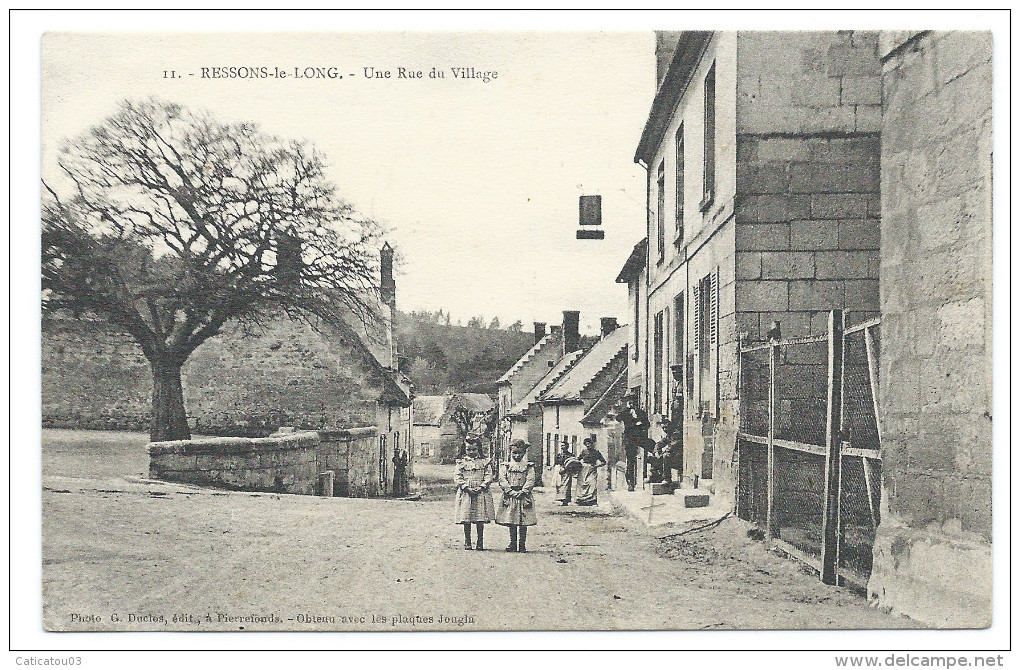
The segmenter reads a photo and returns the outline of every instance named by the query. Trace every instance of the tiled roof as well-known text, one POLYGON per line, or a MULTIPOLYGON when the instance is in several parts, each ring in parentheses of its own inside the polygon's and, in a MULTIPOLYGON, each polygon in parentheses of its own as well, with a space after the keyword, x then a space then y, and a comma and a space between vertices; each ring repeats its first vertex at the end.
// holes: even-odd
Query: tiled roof
POLYGON ((627 392, 628 370, 625 368, 616 378, 602 397, 598 399, 585 416, 581 419, 581 423, 587 425, 593 424, 598 425, 616 405, 620 402, 627 392))
POLYGON ((446 409, 447 396, 441 395, 434 395, 430 396, 415 396, 413 403, 413 420, 415 425, 426 425, 439 426, 446 409))
POLYGON ((463 406, 472 413, 483 413, 492 409, 495 405, 493 401, 488 395, 475 393, 460 393, 454 394, 423 396, 417 396, 414 400, 414 424, 419 425, 439 426, 451 411, 458 406, 463 406))
POLYGON ((452 402, 453 406, 460 405, 472 412, 485 412, 493 408, 495 404, 489 395, 477 393, 460 393, 452 395, 452 402))
POLYGON ((584 353, 581 349, 570 353, 560 359, 552 369, 517 403, 509 410, 508 415, 517 415, 523 413, 529 405, 537 401, 541 395, 557 382, 584 353))
POLYGON ((612 363, 614 359, 627 349, 628 330, 625 326, 621 326, 596 344, 557 382, 540 398, 544 402, 562 402, 577 401, 581 399, 581 394, 602 370, 612 363))
POLYGON ((636 278, 639 272, 645 267, 647 252, 647 244, 648 238, 646 237, 636 244, 618 275, 616 279, 616 283, 629 283, 632 279, 636 278))
POLYGON ((558 342, 560 338, 557 332, 554 331, 546 335, 541 339, 527 352, 505 373, 497 380, 496 384, 509 383, 515 374, 522 369, 527 362, 534 358, 545 346, 554 342, 558 342))

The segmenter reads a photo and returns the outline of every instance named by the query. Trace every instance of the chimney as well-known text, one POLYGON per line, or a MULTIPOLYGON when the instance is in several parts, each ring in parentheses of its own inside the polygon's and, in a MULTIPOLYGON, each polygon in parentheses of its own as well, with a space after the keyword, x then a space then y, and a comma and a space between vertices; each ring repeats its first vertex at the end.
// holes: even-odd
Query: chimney
POLYGON ((395 304, 395 283, 393 275, 393 265, 394 251, 387 241, 380 250, 380 295, 383 302, 388 305, 395 304))
POLYGON ((604 339, 617 329, 617 319, 614 317, 602 317, 600 321, 602 338, 604 339))
POLYGON ((546 323, 542 322, 534 322, 534 336, 536 345, 546 334, 546 323))
POLYGON ((384 313, 384 317, 388 354, 388 360, 383 363, 392 370, 396 370, 398 358, 395 336, 394 332, 396 315, 395 282, 393 275, 393 260, 394 254, 393 249, 387 241, 380 250, 380 297, 382 301, 388 308, 388 313, 384 313))
POLYGON ((579 323, 580 311, 565 310, 563 313, 563 324, 562 351, 563 355, 578 350, 580 346, 579 323))

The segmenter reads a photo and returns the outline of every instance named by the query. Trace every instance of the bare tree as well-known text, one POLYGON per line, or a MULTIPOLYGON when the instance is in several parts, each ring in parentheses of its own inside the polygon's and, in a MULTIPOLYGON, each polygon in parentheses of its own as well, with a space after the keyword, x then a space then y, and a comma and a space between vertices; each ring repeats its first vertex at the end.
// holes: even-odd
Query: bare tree
POLYGON ((231 320, 252 327, 267 315, 280 312, 312 322, 321 319, 356 337, 347 323, 353 316, 368 325, 376 316, 375 226, 338 197, 326 176, 324 160, 310 144, 271 137, 251 123, 225 123, 173 103, 152 99, 139 102, 125 101, 113 116, 61 146, 58 162, 62 174, 46 182, 42 215, 42 269, 43 307, 98 314, 136 339, 151 366, 153 378, 151 440, 189 439, 181 382, 181 368, 194 350, 231 320))

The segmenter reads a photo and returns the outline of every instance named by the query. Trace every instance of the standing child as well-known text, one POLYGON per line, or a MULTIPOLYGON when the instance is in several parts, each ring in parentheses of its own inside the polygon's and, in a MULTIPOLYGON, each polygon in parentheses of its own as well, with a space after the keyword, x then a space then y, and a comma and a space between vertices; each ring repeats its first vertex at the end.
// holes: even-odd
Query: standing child
POLYGON ((494 505, 492 495, 489 488, 494 478, 492 463, 489 459, 481 457, 479 440, 470 435, 465 441, 465 457, 457 461, 454 476, 454 481, 457 487, 456 500, 456 522, 462 524, 464 533, 464 550, 472 550, 470 524, 475 523, 477 540, 475 550, 484 550, 484 524, 492 521, 494 517, 494 505))
POLYGON ((515 440, 510 447, 510 460, 500 465, 499 485, 502 490, 502 498, 500 508, 496 515, 496 523, 509 527, 510 541, 507 552, 526 552, 527 527, 537 524, 532 491, 536 480, 535 465, 526 458, 530 446, 522 440, 515 440))

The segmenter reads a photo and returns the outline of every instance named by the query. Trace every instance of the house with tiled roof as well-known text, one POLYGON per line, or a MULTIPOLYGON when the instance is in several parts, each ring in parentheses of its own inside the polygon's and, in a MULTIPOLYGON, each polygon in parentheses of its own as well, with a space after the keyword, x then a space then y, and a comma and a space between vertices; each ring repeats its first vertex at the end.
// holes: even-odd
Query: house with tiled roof
MULTIPOLYGON (((535 345, 527 352, 503 375, 496 381, 498 392, 498 423, 497 434, 493 441, 494 456, 499 459, 504 458, 512 440, 521 439, 528 441, 532 446, 529 458, 537 464, 541 464, 542 417, 539 411, 521 411, 534 403, 534 395, 529 399, 531 392, 548 380, 563 358, 581 349, 579 327, 580 312, 576 311, 564 311, 562 325, 552 326, 547 334, 545 323, 535 322, 535 345)), ((559 372, 564 371, 564 366, 559 368, 559 372)))
POLYGON ((414 413, 413 436, 415 453, 419 461, 442 463, 453 463, 459 456, 463 441, 463 437, 454 416, 459 407, 466 410, 471 423, 469 430, 480 433, 484 430, 485 417, 495 406, 493 400, 488 395, 476 393, 449 393, 444 395, 418 396, 414 397, 414 413))
POLYGON ((625 393, 628 363, 628 329, 616 327, 615 319, 604 319, 602 323, 602 338, 572 365, 539 399, 543 418, 542 461, 545 468, 551 468, 558 446, 566 442, 574 454, 580 453, 584 437, 595 436, 597 448, 605 454, 607 445, 604 431, 593 429, 592 423, 597 417, 599 425, 618 399, 612 393, 615 388, 620 398, 625 393))

